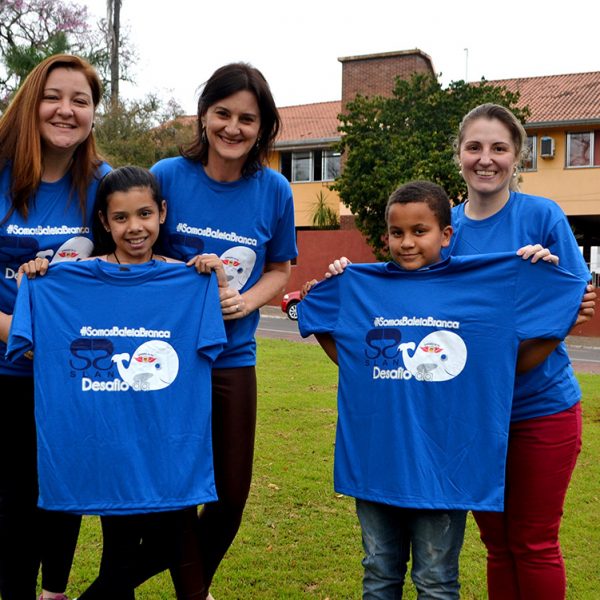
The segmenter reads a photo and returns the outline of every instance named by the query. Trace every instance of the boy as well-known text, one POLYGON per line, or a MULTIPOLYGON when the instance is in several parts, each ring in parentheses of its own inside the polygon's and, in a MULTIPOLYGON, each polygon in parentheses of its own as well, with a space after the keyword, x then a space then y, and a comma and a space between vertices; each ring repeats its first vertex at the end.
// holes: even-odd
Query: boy
POLYGON ((411 547, 413 560, 411 576, 421 598, 459 598, 458 559, 463 540, 467 509, 502 511, 503 505, 504 465, 516 359, 520 341, 528 338, 564 338, 575 319, 586 283, 550 264, 534 265, 512 254, 441 259, 441 249, 449 246, 452 234, 449 199, 441 187, 429 182, 413 182, 396 189, 385 208, 391 263, 348 266, 342 277, 334 277, 317 285, 299 305, 299 325, 303 337, 314 333, 326 352, 339 366, 338 418, 334 473, 336 491, 355 497, 364 546, 363 599, 400 598, 411 547))

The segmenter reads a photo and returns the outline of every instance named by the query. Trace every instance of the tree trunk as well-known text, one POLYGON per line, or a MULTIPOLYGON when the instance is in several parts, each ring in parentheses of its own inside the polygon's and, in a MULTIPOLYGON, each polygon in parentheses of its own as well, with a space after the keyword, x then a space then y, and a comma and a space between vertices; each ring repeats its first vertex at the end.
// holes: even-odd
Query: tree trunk
POLYGON ((120 12, 122 0, 107 0, 108 24, 108 31, 110 38, 110 102, 113 109, 117 107, 119 100, 119 82, 120 78, 119 67, 120 31, 120 12))

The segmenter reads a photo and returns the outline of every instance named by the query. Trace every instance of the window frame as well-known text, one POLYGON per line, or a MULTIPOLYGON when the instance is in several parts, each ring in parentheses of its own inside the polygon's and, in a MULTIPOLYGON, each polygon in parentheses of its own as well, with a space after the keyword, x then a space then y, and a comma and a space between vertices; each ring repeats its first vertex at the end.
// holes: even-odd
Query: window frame
POLYGON ((538 137, 536 133, 532 135, 527 135, 527 144, 531 139, 531 144, 530 148, 531 152, 527 159, 532 164, 528 168, 524 160, 521 168, 522 172, 532 172, 537 171, 538 149, 538 137))
POLYGON ((566 137, 565 169, 575 169, 600 167, 600 130, 596 129, 583 131, 567 132, 566 137), (571 154, 572 150, 572 143, 575 136, 585 136, 585 135, 589 136, 588 148, 589 159, 587 164, 571 164, 572 160, 571 154))
POLYGON ((328 148, 322 150, 322 162, 321 181, 334 181, 340 175, 341 167, 341 152, 328 148), (329 177, 328 165, 334 162, 337 162, 336 175, 333 177, 329 177))

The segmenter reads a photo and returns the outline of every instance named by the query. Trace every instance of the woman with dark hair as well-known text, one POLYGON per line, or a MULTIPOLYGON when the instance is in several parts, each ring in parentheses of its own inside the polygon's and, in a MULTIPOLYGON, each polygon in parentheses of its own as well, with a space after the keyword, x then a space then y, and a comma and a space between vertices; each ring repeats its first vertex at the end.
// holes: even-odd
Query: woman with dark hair
MULTIPOLYGON (((562 600, 565 596, 565 570, 558 537, 565 496, 581 445, 581 394, 564 343, 546 345, 539 357, 548 356, 540 364, 517 375, 513 401, 506 472, 505 508, 503 513, 479 512, 474 515, 488 551, 488 592, 491 600, 525 599, 530 600, 562 600)), ((451 248, 451 254, 461 255, 508 251, 536 242, 550 250, 564 268, 587 281, 590 275, 563 211, 551 200, 522 193, 518 189, 518 168, 524 153, 526 133, 516 117, 506 107, 485 103, 473 109, 462 120, 455 146, 456 158, 468 190, 467 200, 453 209, 454 242, 451 248)), ((580 310, 578 323, 588 321, 594 313, 595 294, 589 285, 580 310)))
POLYGON ((31 358, 25 356, 16 362, 5 360, 6 344, 17 290, 16 275, 20 264, 30 261, 34 264, 48 258, 51 263, 87 257, 92 249, 90 228, 92 204, 99 178, 110 169, 97 153, 92 129, 95 110, 101 98, 101 83, 91 64, 75 56, 56 55, 46 59, 33 69, 0 119, 0 266, 4 276, 0 281, 0 385, 3 391, 0 417, 0 594, 4 600, 29 600, 34 598, 38 568, 42 565, 42 598, 67 598, 64 594, 75 549, 80 523, 80 516, 37 509, 37 478, 32 366, 31 358))
MULTIPOLYGON (((218 501, 204 506, 198 518, 192 512, 185 563, 172 570, 178 599, 206 599, 214 573, 238 531, 251 482, 256 417, 255 332, 259 318, 258 309, 284 289, 290 274, 290 260, 296 256, 293 203, 289 183, 282 175, 266 167, 267 157, 279 130, 279 116, 267 82, 258 70, 245 63, 232 63, 218 69, 205 84, 198 103, 198 120, 195 141, 181 152, 182 156, 161 161, 151 169, 156 176, 169 207, 163 234, 164 253, 187 261, 196 255, 206 253, 206 271, 216 255, 222 260, 230 286, 220 291, 228 342, 213 368, 213 454, 218 501)), ((202 257, 196 265, 202 267, 202 257)))

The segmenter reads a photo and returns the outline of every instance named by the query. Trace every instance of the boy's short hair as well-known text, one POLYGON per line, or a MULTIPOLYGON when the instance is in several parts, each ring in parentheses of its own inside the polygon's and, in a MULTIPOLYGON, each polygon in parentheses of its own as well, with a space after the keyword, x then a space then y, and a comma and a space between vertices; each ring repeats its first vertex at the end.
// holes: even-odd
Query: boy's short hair
POLYGON ((440 228, 443 229, 451 224, 451 208, 450 201, 445 191, 441 186, 429 181, 413 181, 402 185, 395 190, 390 196, 386 206, 385 214, 386 224, 388 220, 390 208, 393 204, 405 204, 417 202, 422 202, 426 203, 437 218, 440 228))

